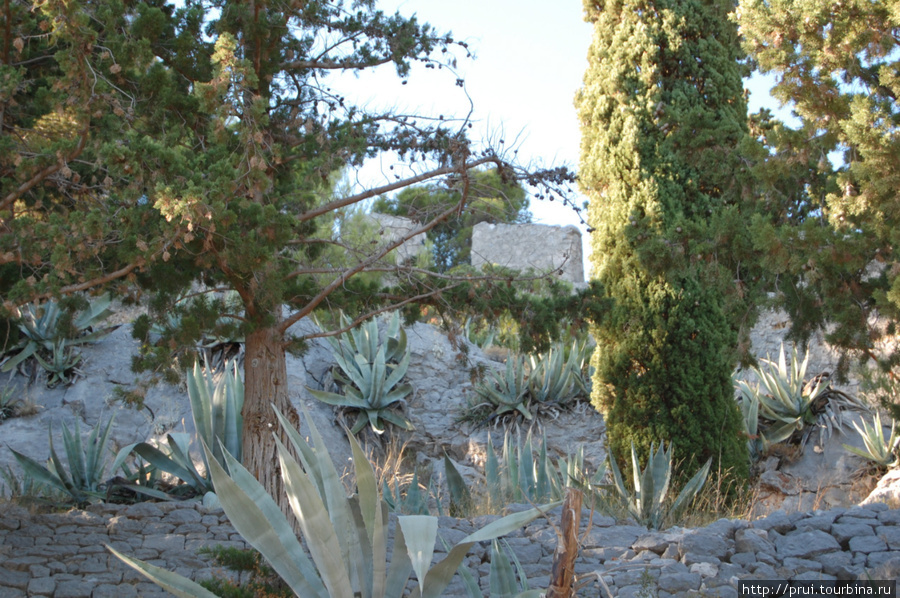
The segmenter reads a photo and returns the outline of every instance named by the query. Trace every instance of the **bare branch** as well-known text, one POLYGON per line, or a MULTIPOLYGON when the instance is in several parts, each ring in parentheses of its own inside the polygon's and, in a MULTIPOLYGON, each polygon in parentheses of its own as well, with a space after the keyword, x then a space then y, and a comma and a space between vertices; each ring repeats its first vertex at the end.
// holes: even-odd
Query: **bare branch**
POLYGON ((352 196, 334 201, 306 212, 298 216, 298 222, 307 221, 334 210, 345 207, 376 196, 381 195, 441 176, 474 168, 489 163, 499 164, 499 159, 492 155, 466 164, 462 167, 458 164, 439 168, 383 186, 368 190, 352 196))

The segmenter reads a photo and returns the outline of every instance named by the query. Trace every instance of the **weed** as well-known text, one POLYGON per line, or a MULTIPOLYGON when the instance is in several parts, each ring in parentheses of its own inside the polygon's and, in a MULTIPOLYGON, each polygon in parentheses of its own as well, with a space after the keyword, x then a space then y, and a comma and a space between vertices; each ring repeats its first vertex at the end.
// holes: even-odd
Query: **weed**
POLYGON ((245 583, 237 583, 226 577, 216 577, 199 582, 204 588, 223 598, 286 598, 293 595, 290 589, 264 560, 258 551, 251 549, 241 549, 218 545, 197 550, 199 555, 210 555, 215 563, 229 570, 240 573, 249 572, 249 580, 245 583))

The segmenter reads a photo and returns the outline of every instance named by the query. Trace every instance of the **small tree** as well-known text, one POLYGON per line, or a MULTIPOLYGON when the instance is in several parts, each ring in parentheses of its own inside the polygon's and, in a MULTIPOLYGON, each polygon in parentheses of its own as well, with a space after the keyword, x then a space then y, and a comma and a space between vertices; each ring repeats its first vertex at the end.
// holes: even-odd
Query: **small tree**
POLYGON ((694 471, 712 457, 718 467, 740 478, 747 475, 748 459, 730 378, 735 363, 739 324, 747 312, 749 274, 741 260, 747 244, 742 228, 744 204, 742 193, 747 176, 740 149, 748 136, 736 28, 726 20, 730 2, 690 0, 623 2, 585 0, 586 15, 595 28, 584 86, 576 100, 583 125, 581 184, 590 199, 588 219, 592 229, 592 264, 614 305, 608 316, 596 321, 592 330, 598 344, 593 361, 596 368, 592 401, 605 415, 611 452, 625 455, 633 442, 642 460, 647 458, 652 442, 671 442, 684 471, 694 471))
MULTIPOLYGON (((342 1, 264 2, 190 0, 177 7, 157 0, 136 4, 79 2, 41 3, 39 19, 18 3, 6 3, 5 71, 19 107, 32 111, 7 130, 70 112, 74 114, 33 161, 34 148, 4 139, 2 219, 3 263, 7 264, 7 310, 27 300, 120 284, 122 291, 139 287, 151 293, 151 314, 170 325, 156 357, 198 339, 202 331, 238 325, 245 339, 244 465, 276 496, 283 496, 273 462, 275 422, 271 405, 291 414, 284 350, 298 342, 288 330, 315 310, 337 306, 359 315, 354 324, 382 310, 433 300, 490 277, 459 280, 411 267, 401 271, 388 254, 413 235, 427 232, 466 208, 473 172, 489 165, 508 181, 527 176, 490 148, 477 147, 465 136, 466 122, 418 120, 395 112, 367 113, 326 87, 327 76, 390 65, 405 79, 416 61, 440 69, 464 46, 414 19, 379 12, 372 0, 356 1, 350 9, 342 1), (349 261, 323 262, 324 248, 342 246, 321 223, 337 211, 410 186, 449 178, 460 192, 454 204, 429 215, 417 229, 391 243, 374 245, 349 261), (386 150, 395 152, 418 168, 416 175, 356 194, 332 194, 331 176, 386 150), (397 274, 393 289, 358 275, 387 269, 397 274), (9 49, 53 42, 27 62, 9 49), (239 301, 227 303, 223 290, 233 291, 239 301), (68 184, 83 167, 77 186, 68 184), (15 79, 24 69, 32 78, 15 79)), ((560 186, 572 180, 563 170, 527 174, 529 182, 560 186)), ((136 324, 135 332, 147 340, 148 320, 136 324)))

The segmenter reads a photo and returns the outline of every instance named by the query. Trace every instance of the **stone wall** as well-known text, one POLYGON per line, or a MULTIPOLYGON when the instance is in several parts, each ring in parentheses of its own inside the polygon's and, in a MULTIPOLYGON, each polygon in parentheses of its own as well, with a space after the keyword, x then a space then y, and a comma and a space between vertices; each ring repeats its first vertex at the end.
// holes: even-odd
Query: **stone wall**
POLYGON ((519 270, 532 269, 539 271, 561 270, 560 277, 564 280, 575 283, 584 283, 584 272, 581 233, 575 226, 555 226, 535 224, 497 224, 479 223, 473 228, 471 258, 472 265, 476 267, 489 263, 519 270))
MULTIPOLYGON (((413 220, 401 217, 376 213, 370 213, 369 217, 379 227, 378 231, 381 237, 381 247, 393 243, 415 231, 420 225, 413 220)), ((398 262, 413 260, 421 253, 426 250, 426 233, 420 233, 407 240, 394 251, 398 262)))
MULTIPOLYGON (((675 528, 651 532, 629 520, 624 522, 582 511, 581 551, 575 566, 577 575, 593 575, 578 596, 608 596, 596 577, 600 576, 611 594, 620 598, 645 597, 647 588, 658 590, 659 598, 703 595, 738 598, 737 580, 853 580, 868 575, 873 579, 896 579, 900 573, 900 512, 879 503, 861 507, 789 514, 780 511, 754 521, 723 519, 698 530, 675 528)), ((111 555, 105 545, 196 580, 226 573, 198 553, 199 548, 217 545, 245 547, 223 513, 189 501, 185 503, 141 503, 129 506, 97 505, 64 513, 35 514, 14 505, 0 504, 0 598, 43 596, 58 598, 127 598, 169 595, 111 555)), ((534 588, 547 588, 557 538, 560 508, 506 537, 534 588)), ((487 515, 470 520, 440 517, 440 533, 451 545, 496 518, 487 515)), ((464 562, 488 596, 489 545, 475 544, 464 562)), ((467 596, 459 576, 455 577, 443 596, 467 596)), ((434 560, 440 560, 445 552, 439 541, 434 560)))

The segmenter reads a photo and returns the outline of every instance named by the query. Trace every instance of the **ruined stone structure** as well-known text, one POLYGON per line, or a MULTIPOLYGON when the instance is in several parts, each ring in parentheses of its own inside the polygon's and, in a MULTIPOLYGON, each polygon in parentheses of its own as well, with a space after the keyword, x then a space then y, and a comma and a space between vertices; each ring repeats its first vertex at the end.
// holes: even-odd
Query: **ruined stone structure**
MULTIPOLYGON (((420 226, 415 221, 401 217, 377 213, 372 213, 368 215, 379 228, 378 232, 381 236, 382 245, 386 245, 394 242, 400 238, 409 234, 420 226)), ((420 233, 409 239, 395 250, 397 262, 403 262, 414 259, 421 253, 426 250, 426 233, 420 233)))
POLYGON ((471 264, 476 267, 489 263, 518 270, 532 269, 538 271, 560 270, 560 278, 573 283, 584 283, 584 271, 582 250, 581 233, 575 226, 555 226, 535 224, 495 224, 481 223, 474 226, 472 239, 471 264))

